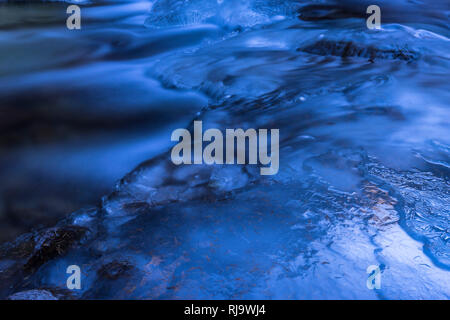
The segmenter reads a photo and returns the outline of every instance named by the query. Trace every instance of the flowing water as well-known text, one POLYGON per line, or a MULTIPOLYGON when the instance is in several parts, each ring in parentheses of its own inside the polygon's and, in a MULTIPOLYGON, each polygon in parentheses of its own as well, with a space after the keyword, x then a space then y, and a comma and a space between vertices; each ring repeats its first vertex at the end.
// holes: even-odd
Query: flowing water
POLYGON ((77 211, 54 227, 29 233, 2 247, 0 259, 1 296, 20 291, 45 288, 61 298, 240 299, 391 299, 450 299, 450 227, 449 172, 450 168, 449 91, 449 1, 381 1, 382 30, 367 30, 365 18, 366 1, 321 1, 251 0, 161 0, 157 1, 114 1, 76 2, 81 6, 82 30, 68 30, 65 25, 67 3, 55 2, 0 3, 0 87, 2 144, 1 169, 3 211, 32 221, 37 216, 59 215, 93 204, 105 194, 99 206, 77 211), (193 120, 202 120, 204 128, 276 128, 280 130, 280 169, 276 176, 260 176, 257 166, 205 165, 175 166, 170 162, 171 133, 175 128, 192 127, 193 120), (82 290, 66 291, 66 267, 76 263, 83 271, 82 290), (381 269, 381 289, 368 290, 366 269, 373 264, 381 269))

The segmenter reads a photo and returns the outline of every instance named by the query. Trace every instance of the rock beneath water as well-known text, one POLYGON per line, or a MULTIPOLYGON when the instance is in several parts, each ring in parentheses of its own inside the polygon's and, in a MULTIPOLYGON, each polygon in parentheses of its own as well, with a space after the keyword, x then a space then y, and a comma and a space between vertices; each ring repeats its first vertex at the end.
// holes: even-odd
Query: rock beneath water
POLYGON ((64 226, 60 228, 51 228, 46 230, 35 239, 35 246, 34 251, 25 264, 24 269, 32 272, 48 261, 58 256, 62 256, 75 244, 80 240, 87 230, 86 228, 82 227, 68 225, 70 226, 64 226))
MULTIPOLYGON (((146 64, 128 61, 124 67, 164 76, 163 84, 169 89, 200 90, 215 100, 202 110, 195 109, 181 125, 185 127, 194 117, 215 128, 280 128, 280 172, 274 176, 261 176, 255 166, 218 166, 196 165, 175 166, 170 160, 170 152, 159 151, 146 157, 147 161, 123 178, 113 193, 103 199, 96 209, 76 211, 53 228, 37 230, 0 247, 0 299, 31 290, 47 291, 59 299, 426 299, 449 299, 450 281, 448 166, 448 127, 443 120, 448 112, 445 87, 448 41, 438 27, 425 32, 409 26, 383 26, 386 32, 367 32, 363 21, 340 21, 331 28, 323 28, 327 23, 277 18, 274 24, 245 28, 224 38, 206 42, 191 50, 171 50, 157 61, 150 56, 146 64), (367 266, 378 265, 382 271, 382 287, 379 291, 366 289, 367 266), (81 290, 67 291, 67 266, 76 265, 81 269, 81 290), (391 43, 403 44, 415 52, 397 50, 391 43), (424 150, 423 141, 431 138, 436 142, 424 150), (383 59, 382 63, 367 64, 364 59, 383 59), (335 60, 329 56, 364 58, 335 60), (303 40, 302 52, 295 51, 303 40)), ((162 17, 174 17, 173 21, 163 21, 139 40, 136 58, 148 53, 141 45, 152 47, 148 37, 155 36, 167 45, 166 25, 173 25, 199 40, 190 27, 178 25, 178 19, 191 11, 195 23, 197 14, 185 7, 202 9, 203 1, 189 1, 178 7, 179 1, 168 0, 169 8, 157 5, 152 13, 160 12, 162 17)), ((164 109, 164 113, 179 117, 178 109, 164 109)), ((135 90, 120 96, 135 100, 135 90)), ((118 51, 124 60, 133 50, 118 51)), ((124 101, 122 110, 129 112, 129 101, 124 101)), ((108 167, 118 159, 109 156, 108 167)), ((164 141, 171 136, 161 132, 164 141)), ((214 10, 219 4, 209 1, 214 10)), ((199 23, 212 22, 207 17, 199 23)))

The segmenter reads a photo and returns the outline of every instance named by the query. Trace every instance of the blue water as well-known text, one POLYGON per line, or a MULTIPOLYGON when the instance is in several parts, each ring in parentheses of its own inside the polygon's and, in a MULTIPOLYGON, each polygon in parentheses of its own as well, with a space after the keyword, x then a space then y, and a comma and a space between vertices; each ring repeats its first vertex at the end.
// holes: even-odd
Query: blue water
MULTIPOLYGON (((340 1, 338 6, 328 1, 229 0, 106 1, 82 3, 82 29, 76 32, 65 29, 62 3, 0 7, 9 17, 1 22, 0 97, 47 115, 53 121, 81 127, 75 138, 22 147, 11 153, 19 176, 25 172, 61 180, 56 185, 77 181, 76 190, 105 184, 95 195, 122 178, 96 209, 81 209, 58 224, 84 226, 90 229, 81 242, 22 277, 10 277, 0 292, 6 296, 26 289, 65 290, 67 265, 78 264, 83 270, 82 289, 69 294, 77 298, 160 299, 448 299, 450 295, 450 242, 449 179, 450 159, 449 110, 449 5, 447 1, 379 1, 382 12, 382 30, 368 31, 365 20, 366 1, 340 1), (170 162, 171 130, 190 126, 193 120, 202 120, 205 128, 280 128, 280 172, 275 176, 260 176, 257 166, 175 166, 170 162), (366 269, 373 264, 381 268, 381 289, 368 290, 366 269), (119 277, 105 276, 104 269, 118 267, 119 277), (26 91, 34 99, 16 98, 26 91)), ((36 233, 4 246, 0 270, 18 274, 28 257, 11 254, 23 242, 32 243, 31 255, 39 250, 49 233, 36 233)))

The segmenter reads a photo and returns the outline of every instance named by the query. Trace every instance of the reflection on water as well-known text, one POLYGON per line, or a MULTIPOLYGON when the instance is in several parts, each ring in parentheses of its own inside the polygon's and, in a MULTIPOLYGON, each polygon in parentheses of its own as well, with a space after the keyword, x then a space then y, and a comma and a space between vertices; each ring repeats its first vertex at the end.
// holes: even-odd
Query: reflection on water
MULTIPOLYGON (((320 2, 267 0, 195 0, 187 1, 161 0, 154 2, 87 2, 82 5, 82 31, 70 31, 65 28, 65 3, 1 4, 0 34, 1 165, 3 220, 9 226, 52 222, 63 215, 92 204, 111 191, 115 181, 129 173, 102 202, 100 209, 81 210, 63 222, 88 227, 91 231, 83 246, 47 262, 27 282, 12 279, 15 290, 1 289, 3 295, 30 288, 63 287, 66 264, 84 265, 87 275, 80 297, 95 298, 450 298, 449 177, 450 150, 448 113, 449 89, 448 73, 450 48, 447 1, 381 1, 382 31, 370 31, 365 27, 365 1, 320 2), (170 132, 175 128, 189 126, 195 118, 203 121, 205 128, 280 128, 280 172, 274 177, 261 177, 255 167, 173 166, 166 151, 170 148, 170 132), (366 288, 366 267, 380 264, 382 271, 382 290, 372 292, 366 288), (111 263, 128 275, 114 282, 100 270, 111 263)), ((22 264, 6 250, 5 256, 22 264)))

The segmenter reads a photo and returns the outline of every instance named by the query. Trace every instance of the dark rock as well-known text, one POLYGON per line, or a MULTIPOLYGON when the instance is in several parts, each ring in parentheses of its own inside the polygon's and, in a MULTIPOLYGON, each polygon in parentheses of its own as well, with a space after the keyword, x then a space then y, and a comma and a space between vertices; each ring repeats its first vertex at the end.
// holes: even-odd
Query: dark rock
POLYGON ((344 58, 349 57, 355 57, 366 58, 372 61, 375 59, 384 59, 408 61, 412 61, 418 59, 418 54, 415 52, 408 49, 382 49, 371 46, 365 47, 358 45, 351 41, 343 41, 321 40, 310 45, 297 49, 298 51, 325 56, 336 56, 344 58))
POLYGON ((61 228, 55 228, 47 229, 40 237, 34 253, 33 253, 24 266, 25 271, 33 272, 46 262, 58 256, 64 255, 67 251, 70 248, 78 242, 82 237, 86 233, 87 229, 83 227, 73 226, 68 225, 61 228))
POLYGON ((115 280, 121 277, 126 275, 133 267, 128 261, 113 261, 104 265, 99 269, 97 273, 99 277, 105 278, 111 280, 115 280))
POLYGON ((440 24, 445 28, 448 18, 444 15, 446 3, 445 1, 422 2, 418 1, 378 1, 374 4, 372 1, 360 0, 342 0, 336 1, 330 0, 323 4, 316 4, 306 5, 298 9, 298 18, 304 21, 327 22, 341 19, 356 18, 366 19, 369 15, 366 12, 367 7, 371 5, 378 5, 381 10, 381 15, 382 23, 403 23, 407 22, 422 23, 428 23, 433 20, 436 24, 440 24))

